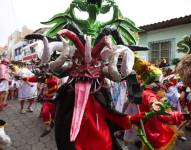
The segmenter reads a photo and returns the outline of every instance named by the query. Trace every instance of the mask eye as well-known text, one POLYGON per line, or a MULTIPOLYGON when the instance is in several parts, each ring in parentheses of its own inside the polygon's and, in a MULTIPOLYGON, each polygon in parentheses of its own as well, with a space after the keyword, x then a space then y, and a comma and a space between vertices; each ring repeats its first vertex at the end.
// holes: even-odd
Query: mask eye
POLYGON ((96 62, 94 65, 94 67, 100 67, 101 66, 101 62, 96 62))
POLYGON ((113 15, 114 13, 113 8, 110 8, 109 12, 105 14, 101 14, 101 13, 97 16, 97 20, 101 22, 107 22, 111 20, 112 20, 113 15), (111 18, 111 16, 112 16, 112 17, 111 18))
POLYGON ((87 12, 83 11, 78 10, 80 9, 74 8, 74 13, 77 17, 78 16, 79 19, 83 20, 87 20, 89 16, 87 12))

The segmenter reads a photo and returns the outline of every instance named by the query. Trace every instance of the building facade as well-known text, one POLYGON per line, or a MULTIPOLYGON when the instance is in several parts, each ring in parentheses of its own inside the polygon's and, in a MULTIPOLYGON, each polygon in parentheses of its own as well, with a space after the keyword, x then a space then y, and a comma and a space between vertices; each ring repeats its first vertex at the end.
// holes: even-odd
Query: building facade
MULTIPOLYGON (((28 40, 24 41, 28 43, 27 44, 21 48, 21 53, 22 51, 21 55, 22 61, 25 62, 37 59, 37 58, 41 57, 43 50, 44 46, 42 41, 40 40, 32 39, 34 40, 28 40)), ((35 34, 40 34, 45 35, 49 28, 40 28, 36 30, 32 33, 35 34)))
POLYGON ((7 46, 8 45, 1 47, 0 48, 0 59, 5 58, 7 58, 8 53, 7 46))
POLYGON ((166 59, 168 63, 171 63, 173 59, 177 58, 181 58, 186 54, 182 53, 178 53, 177 50, 177 43, 181 40, 182 40, 184 36, 189 35, 191 35, 191 15, 187 16, 173 19, 153 24, 143 26, 139 27, 145 31, 141 33, 140 32, 140 36, 139 45, 144 46, 146 46, 150 48, 150 50, 146 52, 139 52, 139 55, 143 58, 152 62, 153 63, 157 64, 164 58, 166 59))
POLYGON ((30 29, 26 27, 28 26, 23 26, 21 30, 21 31, 16 30, 15 32, 8 37, 7 47, 8 51, 7 49, 8 55, 7 53, 8 57, 9 58, 14 61, 15 61, 15 57, 17 59, 19 59, 18 56, 20 54, 18 54, 20 50, 18 50, 20 46, 21 47, 22 47, 24 42, 24 37, 28 34, 32 33, 33 31, 30 29))

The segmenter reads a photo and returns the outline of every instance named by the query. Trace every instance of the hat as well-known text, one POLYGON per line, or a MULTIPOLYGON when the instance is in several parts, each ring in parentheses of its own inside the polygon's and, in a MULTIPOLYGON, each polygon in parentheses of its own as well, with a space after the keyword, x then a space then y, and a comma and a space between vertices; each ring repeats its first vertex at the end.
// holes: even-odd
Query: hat
POLYGON ((162 74, 162 71, 154 65, 147 61, 138 57, 136 57, 135 60, 134 69, 136 72, 137 74, 138 72, 139 76, 140 74, 144 84, 147 85, 152 83, 153 82, 159 81, 162 74))

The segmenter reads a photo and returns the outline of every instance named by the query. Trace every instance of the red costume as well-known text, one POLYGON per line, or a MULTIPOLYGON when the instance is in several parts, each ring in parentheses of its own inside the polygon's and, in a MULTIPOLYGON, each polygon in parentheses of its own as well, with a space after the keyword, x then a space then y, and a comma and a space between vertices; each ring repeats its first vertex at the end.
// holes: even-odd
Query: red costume
MULTIPOLYGON (((146 135, 148 139, 148 140, 154 148, 156 150, 165 150, 169 149, 175 141, 176 137, 176 128, 172 128, 172 127, 168 125, 174 125, 178 124, 185 119, 181 112, 171 112, 170 115, 165 115, 156 116, 150 119, 146 122, 144 124, 146 135)), ((143 112, 147 112, 151 111, 151 103, 154 102, 158 101, 158 98, 156 92, 155 92, 151 89, 148 88, 144 90, 142 94, 142 103, 140 106, 140 110, 143 112)))
POLYGON ((113 135, 113 131, 111 127, 111 122, 123 129, 131 128, 131 124, 139 123, 140 117, 141 119, 145 115, 139 114, 132 116, 117 113, 106 105, 110 102, 110 98, 105 99, 103 96, 105 89, 100 90, 103 92, 98 92, 88 97, 88 100, 83 117, 79 133, 77 137, 74 142, 70 142, 70 130, 72 119, 73 112, 74 106, 73 108, 74 99, 75 95, 73 90, 66 84, 59 89, 57 99, 59 100, 57 103, 57 109, 60 110, 60 114, 62 117, 56 115, 56 122, 60 126, 55 126, 56 138, 59 142, 58 145, 58 149, 61 150, 65 149, 68 150, 105 150, 118 149, 114 140, 113 135), (62 98, 62 100, 59 99, 62 98))
MULTIPOLYGON (((52 101, 53 96, 54 96, 58 89, 58 87, 59 79, 57 77, 53 76, 48 76, 45 80, 44 82, 47 86, 47 88, 44 93, 43 96, 43 104, 41 110, 41 114, 43 118, 44 123, 47 124, 45 123, 49 123, 54 119, 55 111, 55 105, 52 101)), ((34 76, 32 77, 30 77, 26 79, 29 82, 38 82, 38 78, 34 76)))

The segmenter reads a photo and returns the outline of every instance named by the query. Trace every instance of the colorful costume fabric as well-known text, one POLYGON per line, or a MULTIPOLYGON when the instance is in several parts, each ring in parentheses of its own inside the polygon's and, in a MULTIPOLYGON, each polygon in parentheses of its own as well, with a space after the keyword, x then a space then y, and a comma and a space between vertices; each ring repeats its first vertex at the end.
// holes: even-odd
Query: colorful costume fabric
MULTIPOLYGON (((175 142, 176 136, 176 130, 169 126, 170 125, 175 125, 180 123, 180 121, 184 120, 184 118, 181 113, 182 112, 174 112, 169 116, 170 115, 164 116, 165 115, 156 116, 150 119, 146 122, 144 124, 146 135, 148 139, 148 140, 154 148, 154 149, 159 150, 166 150, 175 142)), ((148 112, 151 111, 151 106, 152 102, 157 102, 158 100, 157 94, 151 89, 148 88, 144 90, 142 94, 142 103, 140 106, 140 110, 144 112, 148 112)))
POLYGON ((72 150, 99 150, 97 149, 104 150, 118 150, 119 146, 116 142, 114 137, 112 135, 114 131, 114 124, 119 127, 116 129, 122 129, 120 128, 126 129, 131 127, 131 123, 138 123, 139 119, 138 118, 134 120, 135 116, 130 117, 129 115, 120 114, 117 112, 111 109, 109 105, 112 100, 108 93, 108 89, 103 88, 98 92, 94 94, 89 96, 88 100, 82 120, 81 127, 75 142, 70 142, 70 131, 74 106, 74 101, 75 97, 74 90, 70 88, 70 85, 66 84, 59 89, 58 94, 56 98, 57 102, 57 109, 60 113, 56 117, 56 124, 60 126, 55 126, 56 137, 57 145, 59 150, 67 149, 72 150))
MULTIPOLYGON (((53 102, 53 98, 58 89, 58 87, 59 79, 57 77, 53 76, 50 76, 46 78, 44 82, 46 85, 46 89, 44 89, 43 98, 43 104, 41 109, 41 113, 43 118, 43 122, 45 123, 49 123, 54 119, 55 113, 55 103, 53 102)), ((38 82, 38 78, 34 76, 33 77, 25 78, 26 81, 31 82, 38 82)))
POLYGON ((127 98, 126 91, 127 93, 127 86, 125 81, 118 83, 113 83, 111 90, 112 97, 115 107, 116 110, 120 112, 123 112, 124 103, 126 102, 127 98))
POLYGON ((167 94, 166 95, 170 104, 171 104, 173 110, 177 111, 181 111, 181 108, 179 100, 180 96, 180 92, 179 94, 178 90, 176 86, 172 86, 168 88, 170 89, 167 90, 167 94))

